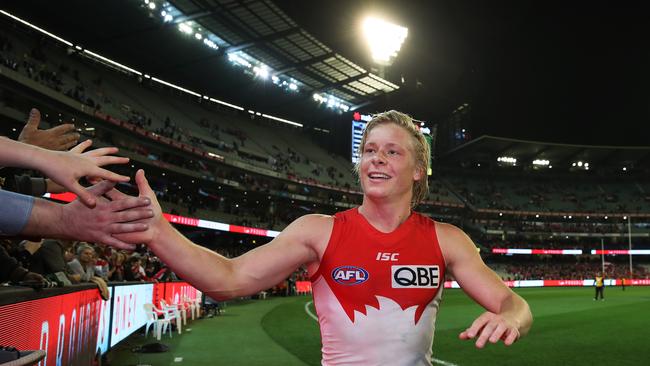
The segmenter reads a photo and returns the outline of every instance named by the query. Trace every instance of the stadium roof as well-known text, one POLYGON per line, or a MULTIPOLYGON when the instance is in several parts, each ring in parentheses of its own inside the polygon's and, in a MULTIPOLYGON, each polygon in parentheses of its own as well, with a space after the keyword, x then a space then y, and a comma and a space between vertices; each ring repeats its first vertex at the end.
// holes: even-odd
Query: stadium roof
POLYGON ((364 104, 377 95, 397 90, 398 86, 374 74, 337 53, 301 28, 278 7, 268 0, 245 1, 187 0, 171 0, 170 3, 184 14, 184 20, 193 20, 214 33, 226 42, 225 47, 220 48, 221 54, 243 51, 268 65, 276 76, 285 74, 299 81, 311 92, 326 92, 354 106, 364 104))
POLYGON ((547 160, 551 166, 571 168, 581 168, 572 164, 579 162, 588 163, 592 168, 603 167, 632 168, 636 167, 647 168, 650 162, 650 147, 605 146, 563 144, 521 140, 484 135, 450 150, 442 156, 441 160, 447 163, 454 163, 461 162, 497 164, 497 157, 509 157, 517 159, 517 165, 530 165, 535 160, 547 160))

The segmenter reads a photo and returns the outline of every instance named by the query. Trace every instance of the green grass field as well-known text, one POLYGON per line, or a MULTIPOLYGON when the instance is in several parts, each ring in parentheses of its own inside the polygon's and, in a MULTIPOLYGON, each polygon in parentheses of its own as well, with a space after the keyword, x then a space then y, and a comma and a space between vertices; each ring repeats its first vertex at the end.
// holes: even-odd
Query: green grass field
MULTIPOLYGON (((535 320, 531 333, 512 347, 491 344, 481 350, 475 348, 473 343, 457 340, 458 333, 467 327, 482 310, 459 290, 446 290, 438 319, 433 349, 435 358, 456 365, 646 365, 650 363, 650 287, 628 288, 623 293, 620 288, 605 288, 606 301, 593 301, 593 288, 558 288, 518 289, 518 293, 528 301, 532 309, 535 320)), ((134 334, 108 353, 111 365, 320 365, 320 337, 317 323, 305 313, 305 305, 311 300, 310 296, 238 302, 230 304, 223 316, 199 320, 187 325, 192 330, 170 339, 167 335, 162 341, 170 347, 170 352, 159 354, 137 354, 130 351, 133 346, 153 342, 154 338, 134 334), (182 362, 174 361, 182 356, 182 362)))

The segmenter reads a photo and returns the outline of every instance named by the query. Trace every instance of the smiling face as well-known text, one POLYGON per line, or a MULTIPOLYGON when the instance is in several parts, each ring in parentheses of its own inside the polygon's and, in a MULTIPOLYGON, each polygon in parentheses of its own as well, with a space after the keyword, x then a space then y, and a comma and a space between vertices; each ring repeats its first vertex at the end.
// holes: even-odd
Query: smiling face
POLYGON ((396 196, 400 199, 410 196, 410 207, 413 208, 428 196, 428 180, 426 174, 430 167, 430 149, 429 144, 411 117, 399 111, 392 110, 374 115, 367 125, 362 137, 359 151, 361 158, 354 166, 365 194, 364 198, 391 198, 391 202, 396 196), (407 180, 411 186, 407 188, 407 180))
POLYGON ((359 177, 365 196, 374 200, 381 200, 393 202, 399 200, 403 200, 410 203, 412 199, 414 182, 423 179, 422 169, 417 167, 414 152, 413 140, 407 130, 394 123, 383 123, 372 128, 367 134, 363 148, 359 168, 359 177))

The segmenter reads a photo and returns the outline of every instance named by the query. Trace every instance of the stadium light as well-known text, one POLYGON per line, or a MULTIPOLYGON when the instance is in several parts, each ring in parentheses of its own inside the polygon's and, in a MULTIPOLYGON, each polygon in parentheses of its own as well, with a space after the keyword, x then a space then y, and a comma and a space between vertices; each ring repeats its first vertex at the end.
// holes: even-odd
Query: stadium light
POLYGON ((497 158, 497 162, 514 165, 516 165, 517 161, 517 159, 513 157, 503 156, 497 158))
POLYGON ((179 26, 178 25, 180 31, 187 34, 192 34, 193 32, 193 30, 191 26, 185 23, 180 23, 179 26))
POLYGON ((550 165, 550 161, 549 160, 541 159, 536 159, 534 160, 533 160, 532 164, 538 166, 548 166, 550 165))
POLYGON ((392 60, 397 54, 408 35, 408 29, 404 27, 373 17, 367 17, 363 23, 363 33, 370 48, 373 60, 378 63, 384 65, 390 65, 392 60))
POLYGON ((152 10, 154 10, 156 8, 156 4, 153 2, 149 2, 148 7, 152 10))
POLYGON ((228 55, 228 59, 232 62, 236 64, 250 68, 252 67, 252 64, 242 57, 241 56, 234 53, 229 53, 228 55))
POLYGON ((268 79, 269 75, 270 75, 269 70, 267 66, 263 64, 259 65, 261 66, 255 66, 253 69, 253 70, 257 76, 263 79, 268 79))
POLYGON ((219 48, 216 43, 215 43, 209 39, 208 38, 204 38, 203 41, 204 44, 210 48, 215 49, 215 50, 219 48))

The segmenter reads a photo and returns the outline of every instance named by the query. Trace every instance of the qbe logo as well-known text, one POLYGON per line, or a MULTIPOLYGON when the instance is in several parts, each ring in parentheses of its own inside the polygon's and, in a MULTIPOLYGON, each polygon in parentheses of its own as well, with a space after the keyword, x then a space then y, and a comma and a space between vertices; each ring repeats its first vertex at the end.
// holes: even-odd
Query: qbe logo
POLYGON ((393 265, 391 268, 392 274, 391 278, 392 282, 392 288, 438 288, 440 283, 439 274, 439 265, 410 265, 406 266, 400 265, 393 265))
POLYGON ((332 277, 334 280, 336 282, 343 285, 356 285, 367 281, 369 277, 369 273, 364 269, 359 267, 353 266, 341 266, 336 268, 332 272, 332 277))

